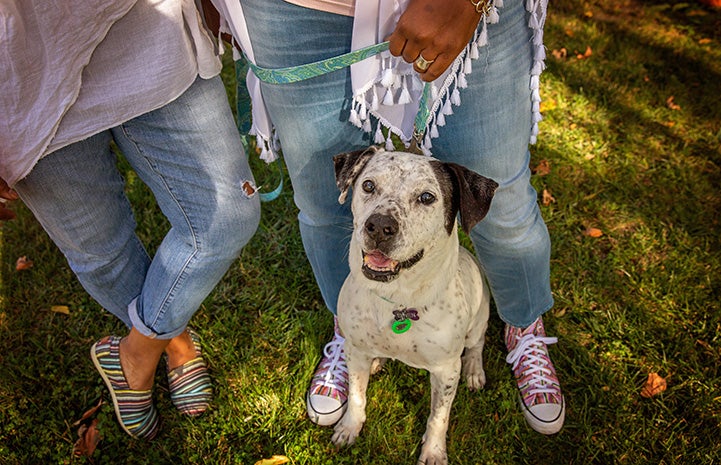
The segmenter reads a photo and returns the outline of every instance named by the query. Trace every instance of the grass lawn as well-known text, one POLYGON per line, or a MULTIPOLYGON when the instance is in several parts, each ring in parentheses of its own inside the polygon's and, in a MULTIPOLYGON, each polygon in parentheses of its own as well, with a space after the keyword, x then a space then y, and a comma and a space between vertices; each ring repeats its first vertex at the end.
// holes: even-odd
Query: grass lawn
MULTIPOLYGON (((484 356, 488 383, 481 392, 471 393, 461 384, 452 411, 447 443, 451 464, 720 464, 721 456, 721 193, 721 12, 695 3, 662 3, 645 0, 552 0, 546 27, 547 69, 542 78, 543 114, 539 143, 532 147, 532 165, 540 167, 533 178, 553 242, 552 281, 556 305, 545 319, 549 333, 560 338, 551 350, 567 399, 566 425, 559 434, 545 438, 529 429, 522 418, 502 342, 502 323, 493 312, 484 356), (667 390, 648 398, 640 394, 651 372, 666 380, 667 390)), ((95 339, 125 330, 83 291, 55 246, 24 207, 17 202, 18 219, 0 225, 0 464, 251 464, 274 455, 286 455, 292 464, 413 464, 419 451, 430 399, 427 374, 392 361, 370 381, 367 422, 356 445, 336 452, 330 441, 332 429, 315 426, 306 419, 304 393, 321 350, 332 331, 332 316, 324 309, 300 240, 289 186, 276 201, 263 204, 261 228, 191 322, 202 337, 217 394, 211 410, 196 421, 180 417, 170 403, 162 367, 156 378, 156 400, 165 424, 161 435, 151 443, 130 439, 117 425, 107 392, 87 353, 95 339), (96 414, 102 439, 91 458, 72 458, 78 427, 73 423, 102 398, 105 402, 96 414), (32 269, 15 271, 16 260, 23 255, 34 262, 32 269), (52 310, 54 306, 67 306, 68 314, 52 310)), ((147 190, 125 163, 120 163, 137 216, 139 233, 153 251, 167 226, 147 190)), ((253 161, 260 184, 272 185, 278 180, 278 168, 253 161)), ((226 77, 232 92, 232 70, 226 77)))

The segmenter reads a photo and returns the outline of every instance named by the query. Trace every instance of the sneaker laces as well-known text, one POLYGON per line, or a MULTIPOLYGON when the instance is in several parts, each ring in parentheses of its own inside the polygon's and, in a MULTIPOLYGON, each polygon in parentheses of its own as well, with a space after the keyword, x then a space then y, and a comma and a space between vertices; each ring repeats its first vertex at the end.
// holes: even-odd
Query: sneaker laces
POLYGON ((346 340, 336 332, 334 338, 326 344, 323 351, 325 361, 320 367, 326 370, 325 374, 322 379, 317 380, 320 385, 331 388, 338 389, 334 380, 337 379, 344 380, 348 378, 348 370, 343 353, 344 341, 346 340))
POLYGON ((528 393, 532 395, 541 394, 553 394, 557 393, 557 389, 554 385, 553 370, 549 367, 550 359, 547 354, 547 350, 542 344, 553 344, 557 342, 557 337, 540 337, 533 334, 527 334, 522 337, 517 339, 516 347, 507 354, 506 362, 512 365, 514 373, 521 365, 523 376, 529 376, 528 385, 533 387, 529 389, 528 393))

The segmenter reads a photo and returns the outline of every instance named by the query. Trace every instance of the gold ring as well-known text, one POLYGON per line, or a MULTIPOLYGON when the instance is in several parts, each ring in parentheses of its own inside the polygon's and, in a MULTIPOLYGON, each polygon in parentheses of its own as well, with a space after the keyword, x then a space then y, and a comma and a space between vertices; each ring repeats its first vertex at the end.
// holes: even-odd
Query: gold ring
POLYGON ((435 61, 436 60, 426 60, 422 55, 418 55, 420 56, 414 62, 418 69, 424 72, 428 69, 429 65, 435 61))

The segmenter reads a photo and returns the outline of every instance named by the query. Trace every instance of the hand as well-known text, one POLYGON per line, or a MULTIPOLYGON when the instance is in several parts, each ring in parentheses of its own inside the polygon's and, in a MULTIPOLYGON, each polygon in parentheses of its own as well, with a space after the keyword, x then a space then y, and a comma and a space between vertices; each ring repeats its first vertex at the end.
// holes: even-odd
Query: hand
POLYGON ((15 212, 6 207, 5 200, 16 200, 19 198, 17 193, 9 187, 7 183, 4 180, 0 178, 0 220, 8 220, 16 218, 15 212))
POLYGON ((469 0, 410 0, 395 29, 389 37, 389 51, 395 56, 402 56, 407 63, 414 63, 414 68, 424 81, 432 81, 438 78, 452 63, 472 38, 477 27, 481 16, 469 0), (420 69, 416 60, 421 56, 431 64, 425 69, 420 69))

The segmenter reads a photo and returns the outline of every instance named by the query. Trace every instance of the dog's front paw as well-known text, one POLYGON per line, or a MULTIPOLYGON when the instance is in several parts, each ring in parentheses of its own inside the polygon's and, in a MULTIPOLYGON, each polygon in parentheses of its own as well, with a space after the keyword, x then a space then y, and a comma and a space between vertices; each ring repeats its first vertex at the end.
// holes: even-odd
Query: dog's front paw
POLYGON ((347 414, 334 426, 334 433, 331 440, 334 445, 338 447, 344 447, 353 444, 357 438, 363 425, 363 421, 357 421, 351 420, 347 414))
POLYGON ((423 447, 417 463, 419 465, 448 465, 447 453, 445 447, 426 443, 423 447))
POLYGON ((467 374, 466 380, 468 388, 473 391, 480 389, 484 387, 486 382, 486 379, 484 371, 483 372, 482 368, 480 372, 471 373, 467 374))

